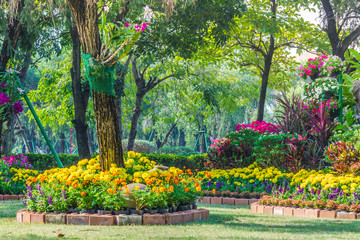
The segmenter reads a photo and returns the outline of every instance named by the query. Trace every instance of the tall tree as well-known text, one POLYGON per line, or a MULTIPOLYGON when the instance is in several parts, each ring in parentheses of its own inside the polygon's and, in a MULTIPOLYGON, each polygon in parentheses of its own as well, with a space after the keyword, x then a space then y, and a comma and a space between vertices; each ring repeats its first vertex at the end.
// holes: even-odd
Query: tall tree
POLYGON ((360 4, 358 0, 321 0, 323 17, 324 20, 323 23, 325 30, 330 42, 332 50, 332 54, 338 56, 343 59, 345 59, 344 55, 346 51, 353 42, 359 40, 360 32, 360 4))
POLYGON ((156 13, 162 12, 162 5, 161 1, 149 2, 149 6, 152 10, 152 15, 157 16, 152 20, 151 33, 138 41, 137 48, 134 54, 137 59, 133 58, 132 67, 133 77, 137 86, 137 95, 136 104, 133 112, 133 116, 128 144, 128 151, 133 149, 137 131, 139 117, 142 111, 142 104, 144 96, 150 91, 165 80, 174 77, 179 77, 178 71, 170 71, 165 75, 160 76, 153 73, 149 73, 148 69, 157 65, 162 62, 169 62, 178 55, 187 59, 193 57, 201 46, 205 43, 210 28, 212 29, 211 36, 219 42, 224 42, 226 39, 226 33, 235 16, 240 16, 245 8, 243 1, 233 0, 198 0, 193 2, 189 5, 187 1, 180 1, 174 6, 172 15, 166 18, 156 13))
POLYGON ((281 0, 270 0, 266 1, 256 0, 251 0, 247 2, 248 6, 248 10, 241 19, 237 19, 236 24, 232 25, 232 29, 229 33, 232 39, 220 50, 217 45, 205 50, 205 56, 208 61, 215 59, 222 61, 225 59, 232 63, 234 67, 241 68, 255 73, 261 80, 260 96, 258 106, 257 120, 263 120, 267 91, 269 86, 283 89, 289 87, 288 75, 287 73, 294 69, 294 64, 293 57, 290 56, 290 48, 300 48, 298 49, 314 48, 311 44, 312 38, 320 34, 315 26, 303 20, 300 16, 300 10, 294 6, 292 2, 281 0))

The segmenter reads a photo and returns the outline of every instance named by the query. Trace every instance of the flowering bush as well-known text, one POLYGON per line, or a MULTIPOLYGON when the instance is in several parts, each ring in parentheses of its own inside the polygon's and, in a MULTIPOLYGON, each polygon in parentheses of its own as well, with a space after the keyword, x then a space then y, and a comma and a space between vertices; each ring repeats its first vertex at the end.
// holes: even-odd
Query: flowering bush
POLYGON ((85 210, 85 209, 120 210, 126 208, 129 199, 133 197, 137 204, 137 208, 141 209, 145 207, 153 208, 160 207, 166 207, 181 204, 189 204, 194 202, 196 198, 201 192, 200 182, 192 177, 193 173, 189 169, 184 171, 176 168, 172 168, 163 172, 160 170, 147 171, 153 168, 155 162, 149 160, 138 153, 132 152, 128 152, 126 157, 125 168, 119 168, 113 165, 109 171, 102 171, 100 166, 98 157, 90 160, 85 159, 78 162, 77 166, 72 166, 68 168, 58 168, 47 170, 43 173, 35 177, 31 177, 28 181, 27 196, 25 203, 29 210, 44 211, 57 211, 62 212, 74 209, 85 210), (128 183, 142 183, 146 185, 145 190, 142 190, 136 187, 132 190, 128 188, 128 183))
POLYGON ((34 176, 38 174, 37 170, 33 170, 31 164, 29 164, 27 157, 23 155, 14 155, 6 157, 4 156, 0 161, 0 194, 19 194, 23 193, 26 189, 26 182, 28 177, 34 176))
POLYGON ((272 124, 271 123, 267 123, 264 121, 254 121, 249 125, 243 124, 239 124, 236 126, 236 130, 239 131, 245 130, 246 129, 250 129, 256 132, 263 133, 276 133, 280 132, 280 127, 272 124))
POLYGON ((0 74, 0 116, 5 117, 6 114, 12 113, 16 115, 17 114, 23 111, 23 105, 20 99, 21 98, 20 93, 22 91, 18 86, 15 80, 15 78, 13 74, 9 73, 4 73, 6 74, 0 74))
POLYGON ((310 58, 304 66, 300 66, 299 70, 300 72, 300 76, 306 79, 308 75, 312 80, 324 76, 332 76, 342 71, 344 67, 344 62, 337 56, 327 56, 323 55, 315 58, 310 58))
POLYGON ((338 81, 336 78, 332 77, 322 77, 324 78, 319 78, 307 84, 305 84, 304 89, 304 94, 306 98, 310 98, 321 99, 325 93, 332 93, 332 95, 338 95, 338 91, 339 89, 338 85, 338 81))

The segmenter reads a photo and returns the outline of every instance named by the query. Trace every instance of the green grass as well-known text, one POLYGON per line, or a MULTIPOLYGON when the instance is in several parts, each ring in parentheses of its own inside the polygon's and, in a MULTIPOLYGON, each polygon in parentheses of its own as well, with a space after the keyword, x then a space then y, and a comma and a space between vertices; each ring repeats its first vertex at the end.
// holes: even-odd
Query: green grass
POLYGON ((62 239, 267 239, 314 239, 318 240, 323 239, 360 239, 360 221, 332 220, 299 218, 295 217, 285 217, 254 214, 250 212, 249 207, 240 208, 211 205, 199 205, 210 210, 210 219, 205 221, 173 226, 114 226, 110 227, 98 226, 79 226, 32 224, 23 224, 15 222, 15 212, 23 207, 20 201, 8 201, 6 202, 0 202, 0 239, 59 239, 59 233, 63 235, 62 239))

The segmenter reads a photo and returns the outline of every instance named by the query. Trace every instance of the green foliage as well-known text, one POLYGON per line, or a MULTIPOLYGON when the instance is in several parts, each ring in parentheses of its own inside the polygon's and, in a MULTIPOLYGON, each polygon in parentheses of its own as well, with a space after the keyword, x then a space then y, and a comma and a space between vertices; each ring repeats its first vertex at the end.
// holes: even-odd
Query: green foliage
POLYGON ((286 167, 287 161, 288 148, 286 144, 288 138, 288 134, 270 134, 268 135, 262 135, 255 143, 253 156, 259 164, 259 165, 264 167, 268 167, 272 166, 278 168, 283 169, 286 167))
MULTIPOLYGON (((58 166, 55 159, 53 155, 47 154, 42 154, 26 153, 28 154, 23 154, 28 157, 29 162, 36 170, 43 171, 51 168, 55 168, 58 167, 58 166)), ((79 156, 75 155, 59 154, 59 157, 65 168, 73 165, 77 163, 78 160, 79 162, 79 156)))
POLYGON ((173 154, 181 156, 187 156, 196 155, 197 153, 193 151, 193 149, 188 147, 180 146, 173 147, 171 146, 165 146, 161 148, 156 152, 159 154, 173 154))
MULTIPOLYGON (((140 140, 136 139, 134 145, 133 151, 135 152, 142 153, 147 153, 147 154, 155 152, 157 148, 155 144, 146 140, 140 140)), ((122 146, 124 151, 127 151, 128 139, 124 139, 123 141, 122 139, 122 146)))
POLYGON ((171 167, 176 167, 182 169, 183 169, 184 165, 185 167, 193 170, 197 169, 200 170, 204 170, 204 163, 207 156, 206 154, 202 155, 202 154, 187 156, 182 156, 171 154, 142 154, 149 159, 149 160, 154 161, 159 165, 161 165, 171 167))

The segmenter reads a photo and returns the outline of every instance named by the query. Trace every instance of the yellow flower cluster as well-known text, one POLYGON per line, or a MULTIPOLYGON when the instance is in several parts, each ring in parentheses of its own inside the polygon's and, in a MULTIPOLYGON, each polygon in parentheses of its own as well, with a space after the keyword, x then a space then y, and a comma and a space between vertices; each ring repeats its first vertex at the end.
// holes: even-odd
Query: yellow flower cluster
POLYGON ((316 170, 308 171, 303 169, 293 176, 291 183, 291 185, 300 185, 301 188, 309 187, 314 189, 314 190, 318 189, 325 190, 332 188, 341 188, 346 194, 351 192, 355 192, 357 188, 360 184, 360 176, 355 176, 351 174, 343 175, 338 175, 334 172, 325 173, 322 171, 314 171, 316 170))
POLYGON ((10 171, 12 173, 14 173, 12 180, 13 181, 27 181, 29 177, 32 177, 38 175, 38 171, 37 170, 27 169, 19 168, 21 169, 11 168, 10 171))
POLYGON ((208 172, 203 171, 198 173, 198 176, 210 179, 226 179, 239 180, 234 182, 235 185, 241 186, 240 180, 246 180, 254 184, 255 180, 262 181, 266 181, 264 180, 270 181, 277 184, 280 178, 285 178, 290 179, 293 175, 293 173, 282 173, 279 169, 272 167, 266 168, 262 168, 255 163, 254 163, 249 166, 244 168, 236 168, 228 170, 222 170, 218 169, 212 170, 208 172))

